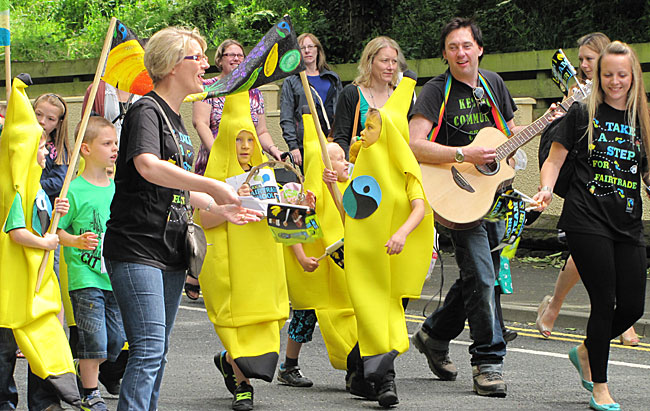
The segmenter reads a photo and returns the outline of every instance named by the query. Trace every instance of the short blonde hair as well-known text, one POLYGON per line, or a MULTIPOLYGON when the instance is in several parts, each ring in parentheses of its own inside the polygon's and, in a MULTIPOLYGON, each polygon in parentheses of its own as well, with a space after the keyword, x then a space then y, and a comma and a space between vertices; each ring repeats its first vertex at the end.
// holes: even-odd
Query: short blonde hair
MULTIPOLYGON (((114 128, 114 124, 109 121, 103 117, 99 116, 91 116, 88 121, 85 132, 83 138, 83 143, 89 144, 93 142, 99 135, 102 129, 107 128, 114 128)), ((79 122, 75 128, 75 139, 78 134, 81 126, 81 122, 79 122)))
POLYGON ((156 84, 169 74, 176 65, 182 61, 188 49, 188 45, 191 40, 197 41, 204 53, 208 45, 196 28, 192 29, 177 27, 168 27, 157 32, 150 38, 145 47, 144 64, 154 84, 156 84))
POLYGON ((242 54, 246 57, 246 53, 243 47, 237 40, 231 39, 226 39, 218 46, 215 55, 215 66, 218 72, 220 72, 223 70, 221 62, 226 49, 232 45, 236 45, 242 50, 242 54))
POLYGON ((395 87, 397 83, 399 71, 404 71, 407 67, 406 60, 401 49, 396 41, 386 36, 380 36, 371 40, 366 46, 363 51, 359 62, 358 69, 359 75, 355 78, 354 83, 361 86, 370 87, 371 83, 372 64, 375 57, 382 48, 389 47, 395 49, 397 52, 398 70, 393 73, 393 77, 390 83, 390 87, 395 87))

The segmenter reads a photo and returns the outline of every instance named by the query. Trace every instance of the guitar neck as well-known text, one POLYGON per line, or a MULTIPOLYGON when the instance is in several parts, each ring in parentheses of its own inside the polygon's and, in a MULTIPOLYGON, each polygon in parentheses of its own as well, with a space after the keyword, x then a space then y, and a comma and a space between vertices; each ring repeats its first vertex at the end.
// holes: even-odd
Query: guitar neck
MULTIPOLYGON (((528 126, 517 133, 505 142, 496 148, 496 155, 497 153, 496 161, 498 162, 510 156, 520 147, 527 143, 538 134, 542 132, 545 128, 553 120, 544 115, 528 126)), ((575 96, 571 96, 561 103, 560 104, 566 112, 569 108, 576 100, 575 96)))

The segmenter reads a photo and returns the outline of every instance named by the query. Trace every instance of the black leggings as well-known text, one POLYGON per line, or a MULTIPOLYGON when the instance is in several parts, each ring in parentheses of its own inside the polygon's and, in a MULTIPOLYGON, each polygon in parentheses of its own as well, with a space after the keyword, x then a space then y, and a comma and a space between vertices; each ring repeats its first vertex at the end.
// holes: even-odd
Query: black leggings
POLYGON ((567 232, 568 245, 590 299, 591 309, 587 327, 585 344, 588 350, 592 379, 594 383, 607 383, 607 369, 610 341, 633 325, 643 315, 646 280, 646 253, 644 247, 628 243, 617 242, 601 236, 567 232))

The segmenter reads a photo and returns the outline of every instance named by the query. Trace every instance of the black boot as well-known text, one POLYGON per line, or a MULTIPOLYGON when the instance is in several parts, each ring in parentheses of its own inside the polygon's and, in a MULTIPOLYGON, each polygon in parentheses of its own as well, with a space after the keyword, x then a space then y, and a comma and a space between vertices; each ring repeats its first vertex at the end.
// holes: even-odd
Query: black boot
POLYGON ((376 384, 377 390, 377 397, 380 407, 388 408, 399 403, 398 397, 397 396, 396 387, 394 379, 394 374, 387 374, 380 383, 376 384))

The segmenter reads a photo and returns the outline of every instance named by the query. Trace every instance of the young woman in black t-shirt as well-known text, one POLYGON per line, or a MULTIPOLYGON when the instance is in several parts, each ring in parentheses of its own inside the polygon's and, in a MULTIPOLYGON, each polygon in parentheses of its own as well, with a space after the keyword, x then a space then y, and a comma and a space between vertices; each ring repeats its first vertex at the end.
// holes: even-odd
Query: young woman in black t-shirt
POLYGON ((154 83, 154 89, 131 107, 124 120, 115 182, 116 190, 111 206, 111 216, 107 224, 103 251, 113 290, 121 312, 130 352, 121 387, 118 409, 156 410, 170 334, 179 305, 187 267, 184 251, 184 242, 190 205, 220 215, 236 225, 260 219, 256 213, 240 207, 236 192, 225 183, 194 174, 190 171, 194 156, 192 145, 179 112, 182 101, 189 94, 203 91, 203 75, 208 66, 205 54, 206 43, 196 30, 166 28, 153 35, 145 48, 144 63, 154 83))
POLYGON ((643 313, 645 292, 646 260, 642 221, 641 194, 650 192, 648 188, 647 150, 649 146, 650 120, 641 69, 636 53, 626 44, 616 41, 607 46, 600 55, 594 73, 592 94, 587 107, 575 103, 557 128, 549 155, 540 172, 541 188, 534 198, 544 210, 552 199, 552 190, 569 149, 579 148, 575 163, 575 176, 568 191, 558 226, 566 232, 569 248, 590 298, 591 308, 586 341, 569 351, 569 358, 579 373, 583 387, 593 392, 589 405, 595 410, 619 410, 621 406, 612 399, 607 386, 607 366, 610 340, 629 328, 643 313), (587 133, 581 132, 587 126, 587 133))

